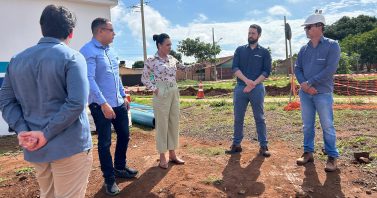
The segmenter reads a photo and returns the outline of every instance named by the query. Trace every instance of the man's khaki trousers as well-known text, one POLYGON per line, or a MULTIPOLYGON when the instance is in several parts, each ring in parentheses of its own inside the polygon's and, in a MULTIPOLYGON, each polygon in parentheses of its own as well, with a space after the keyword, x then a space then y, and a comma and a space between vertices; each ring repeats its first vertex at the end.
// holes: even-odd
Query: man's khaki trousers
POLYGON ((84 198, 88 182, 90 172, 92 168, 93 159, 92 155, 92 151, 85 151, 66 158, 61 159, 47 163, 31 163, 34 167, 36 171, 36 176, 39 184, 40 190, 40 198, 84 198))

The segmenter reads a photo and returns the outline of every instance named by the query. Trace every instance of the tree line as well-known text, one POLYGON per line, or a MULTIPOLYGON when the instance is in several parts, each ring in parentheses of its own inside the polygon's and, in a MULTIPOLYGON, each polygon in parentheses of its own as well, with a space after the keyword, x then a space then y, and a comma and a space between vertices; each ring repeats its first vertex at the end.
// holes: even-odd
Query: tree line
POLYGON ((337 72, 343 74, 356 73, 365 72, 363 71, 371 72, 376 70, 377 58, 377 21, 376 17, 368 16, 364 15, 360 15, 357 17, 351 18, 347 16, 343 17, 330 26, 326 26, 324 34, 326 37, 334 39, 339 41, 342 51, 341 58, 337 72))

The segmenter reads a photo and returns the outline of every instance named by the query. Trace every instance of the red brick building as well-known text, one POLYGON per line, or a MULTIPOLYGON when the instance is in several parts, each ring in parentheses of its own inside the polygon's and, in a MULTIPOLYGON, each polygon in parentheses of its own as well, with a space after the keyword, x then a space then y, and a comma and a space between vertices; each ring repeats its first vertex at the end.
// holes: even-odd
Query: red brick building
MULTIPOLYGON (((177 80, 195 80, 210 81, 215 79, 214 74, 214 66, 216 65, 206 62, 205 65, 204 69, 186 72, 185 72, 178 70, 177 73, 177 80)), ((228 57, 223 57, 218 59, 218 62, 216 62, 217 75, 217 79, 232 79, 233 77, 233 73, 231 69, 232 68, 233 56, 226 56, 228 57)))

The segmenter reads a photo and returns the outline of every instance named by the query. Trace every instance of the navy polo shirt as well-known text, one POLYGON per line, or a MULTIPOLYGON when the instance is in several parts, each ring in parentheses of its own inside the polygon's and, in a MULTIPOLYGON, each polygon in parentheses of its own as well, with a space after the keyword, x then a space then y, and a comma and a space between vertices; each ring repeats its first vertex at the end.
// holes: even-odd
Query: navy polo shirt
MULTIPOLYGON (((232 69, 233 72, 240 70, 244 76, 251 80, 255 80, 261 75, 267 78, 270 75, 272 62, 270 53, 267 49, 263 47, 258 44, 256 48, 251 49, 249 45, 240 46, 236 49, 233 60, 232 69)), ((237 78, 237 84, 247 86, 241 79, 237 78)))

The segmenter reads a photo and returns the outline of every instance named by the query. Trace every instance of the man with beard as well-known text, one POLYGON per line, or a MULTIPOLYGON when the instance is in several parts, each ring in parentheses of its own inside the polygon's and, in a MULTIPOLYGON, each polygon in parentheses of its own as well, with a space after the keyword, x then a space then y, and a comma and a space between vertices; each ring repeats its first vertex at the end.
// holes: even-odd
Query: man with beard
POLYGON ((232 70, 237 77, 237 85, 235 86, 233 99, 234 107, 234 130, 233 143, 229 150, 226 151, 227 154, 233 154, 240 153, 242 150, 241 144, 243 137, 244 118, 247 107, 249 103, 251 104, 257 131, 260 148, 259 153, 265 157, 269 157, 270 153, 267 146, 268 142, 264 113, 264 103, 265 89, 262 83, 269 75, 271 71, 271 56, 269 51, 258 44, 258 39, 260 38, 262 30, 259 25, 254 24, 249 27, 248 36, 248 44, 238 47, 235 52, 232 66, 232 70))
POLYGON ((299 52, 295 67, 295 73, 300 84, 300 89, 299 93, 301 104, 301 111, 302 117, 304 138, 303 143, 304 149, 304 153, 297 161, 298 166, 314 161, 313 155, 314 151, 315 129, 315 122, 316 112, 318 112, 320 122, 323 133, 324 144, 328 159, 324 170, 330 172, 337 170, 337 160, 339 153, 336 144, 336 133, 333 121, 333 92, 334 84, 333 75, 335 74, 340 58, 340 48, 338 42, 323 36, 325 23, 325 19, 321 11, 315 13, 307 18, 303 25, 307 36, 310 40, 307 44, 303 46, 299 52))

